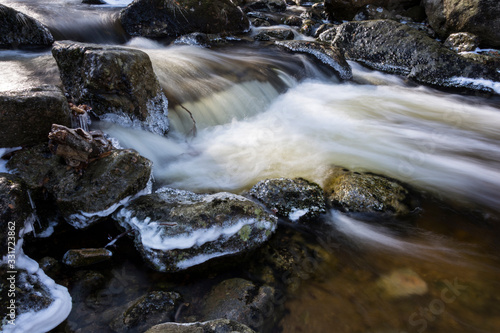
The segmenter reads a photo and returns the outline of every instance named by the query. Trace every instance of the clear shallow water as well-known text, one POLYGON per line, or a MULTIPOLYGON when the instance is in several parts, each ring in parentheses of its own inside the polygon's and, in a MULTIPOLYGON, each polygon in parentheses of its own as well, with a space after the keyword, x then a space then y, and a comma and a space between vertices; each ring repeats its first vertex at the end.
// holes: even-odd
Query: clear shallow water
MULTIPOLYGON (((387 222, 367 223, 333 212, 325 216, 326 230, 311 232, 327 254, 328 260, 315 266, 320 269, 312 275, 308 259, 295 267, 302 275, 300 287, 289 294, 285 303, 287 313, 275 332, 496 332, 500 326, 500 261, 498 255, 500 183, 500 117, 498 100, 459 96, 409 84, 401 78, 367 70, 353 63, 355 83, 339 83, 330 71, 305 57, 251 47, 239 47, 209 50, 191 46, 166 47, 150 40, 133 39, 126 45, 144 50, 150 55, 157 75, 168 96, 172 131, 167 138, 104 123, 92 124, 119 140, 122 147, 132 147, 153 161, 156 186, 166 185, 201 192, 222 190, 240 193, 266 177, 303 177, 321 184, 330 165, 340 165, 354 170, 380 173, 408 183, 424 192, 448 202, 447 207, 433 199, 425 200, 422 214, 413 225, 399 226, 398 231, 379 225, 387 222), (397 270, 411 271, 417 275, 403 275, 402 282, 407 288, 427 286, 426 294, 401 297, 390 296, 380 288, 379 280, 397 270), (489 213, 488 223, 468 209, 460 210, 461 206, 486 209, 489 213), (193 136, 193 122, 183 107, 189 110, 196 121, 197 135, 193 136)), ((105 326, 112 318, 111 306, 120 306, 138 297, 152 287, 165 287, 163 275, 152 272, 123 255, 120 259, 125 263, 101 270, 109 278, 103 290, 112 294, 91 304, 75 302, 67 325, 74 330, 93 331, 97 322, 105 326), (120 279, 124 273, 129 279, 120 279)), ((81 23, 89 21, 83 40, 117 43, 116 31, 110 39, 88 35, 102 28, 99 22, 111 25, 117 8, 105 7, 99 11, 76 1, 64 2, 15 1, 17 5, 75 40, 69 27, 72 15, 84 13, 81 23), (52 13, 55 5, 63 5, 69 12, 52 13)), ((56 66, 49 53, 0 52, 0 91, 58 82, 56 66)), ((108 242, 104 234, 93 240, 90 233, 70 246, 102 246, 108 242)), ((68 243, 59 248, 39 252, 61 258, 68 243)), ((197 283, 209 283, 202 276, 197 283)), ((200 305, 203 290, 200 286, 200 305)), ((29 253, 36 258, 36 250, 29 253)))

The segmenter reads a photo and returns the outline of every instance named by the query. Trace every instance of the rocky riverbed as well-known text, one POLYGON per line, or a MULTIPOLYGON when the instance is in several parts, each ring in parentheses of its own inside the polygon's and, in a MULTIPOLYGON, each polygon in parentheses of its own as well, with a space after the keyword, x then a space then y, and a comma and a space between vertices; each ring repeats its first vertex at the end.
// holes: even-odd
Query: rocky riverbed
MULTIPOLYGON (((439 253, 440 247, 393 240, 397 236, 413 237, 429 217, 429 210, 439 210, 439 216, 469 217, 460 226, 474 225, 480 235, 498 231, 498 197, 472 201, 480 181, 466 183, 448 197, 405 170, 382 164, 372 168, 347 158, 351 152, 337 151, 339 161, 311 157, 309 165, 290 172, 269 158, 256 178, 241 172, 235 186, 227 186, 236 170, 259 169, 265 145, 280 134, 280 124, 289 122, 285 111, 268 133, 247 138, 252 150, 235 150, 232 165, 218 171, 211 184, 196 185, 198 178, 183 177, 185 186, 176 186, 178 175, 188 171, 165 172, 183 159, 194 158, 185 168, 223 157, 225 149, 209 151, 192 138, 216 137, 228 129, 223 120, 212 130, 202 114, 190 111, 200 99, 207 117, 211 116, 211 95, 221 98, 234 84, 235 110, 245 95, 239 87, 267 84, 257 92, 272 101, 302 82, 325 79, 347 89, 372 84, 379 74, 359 75, 372 69, 394 75, 386 80, 457 97, 482 103, 485 112, 498 109, 500 94, 499 46, 500 4, 481 0, 471 7, 466 0, 415 1, 369 0, 358 1, 210 0, 193 1, 136 0, 109 15, 114 32, 111 44, 84 38, 59 38, 61 30, 35 10, 32 18, 15 0, 0 5, 0 52, 43 53, 48 82, 0 90, 0 140, 1 276, 14 275, 15 293, 8 279, 1 280, 0 314, 4 332, 296 332, 286 314, 298 306, 292 298, 306 281, 320 281, 334 272, 348 276, 348 289, 356 281, 369 288, 366 299, 415 299, 424 302, 435 296, 446 277, 404 267, 377 273, 363 271, 345 259, 351 255, 360 260, 363 250, 356 241, 368 236, 404 251, 439 253), (196 75, 195 62, 173 74, 158 64, 168 46, 190 51, 192 47, 221 53, 206 66, 218 71, 218 75, 196 75), (101 125, 118 126, 170 143, 164 149, 171 155, 155 160, 123 144, 101 125), (241 47, 260 49, 248 62, 222 57, 241 47), (261 60, 265 57, 279 56, 287 60, 261 60), (132 41, 150 46, 139 50, 132 41), (179 130, 179 118, 189 130, 179 130), (380 240, 382 227, 390 233, 380 240), (96 130, 93 124, 100 124, 104 131, 96 130)), ((451 134, 475 126, 491 130, 478 140, 485 145, 456 159, 457 163, 475 154, 485 154, 473 158, 498 164, 488 145, 498 148, 498 128, 481 120, 468 122, 453 117, 451 134)), ((113 1, 84 2, 85 10, 106 12, 113 1)), ((427 116, 403 130, 414 133, 433 117, 427 116)), ((466 293, 484 294, 490 289, 471 282, 466 293)), ((342 116, 326 125, 342 134, 342 116)), ((266 98, 253 96, 245 105, 256 105, 266 98)), ((444 156, 453 155, 451 144, 442 148, 444 156)), ((291 157, 285 153, 275 152, 283 161, 291 157)), ((244 111, 241 119, 251 119, 253 115, 244 111)), ((443 232, 439 226, 426 227, 435 232, 443 232)), ((454 321, 445 317, 442 329, 454 321)), ((393 323, 392 329, 403 329, 402 323, 393 323)), ((383 260, 374 255, 374 267, 383 260)), ((478 192, 477 198, 496 191, 478 192)), ((411 167, 421 164, 414 156, 411 167)), ((307 153, 291 160, 309 158, 307 153)), ((364 135, 362 130, 347 136, 364 135)), ((348 300, 346 290, 338 293, 348 300)))

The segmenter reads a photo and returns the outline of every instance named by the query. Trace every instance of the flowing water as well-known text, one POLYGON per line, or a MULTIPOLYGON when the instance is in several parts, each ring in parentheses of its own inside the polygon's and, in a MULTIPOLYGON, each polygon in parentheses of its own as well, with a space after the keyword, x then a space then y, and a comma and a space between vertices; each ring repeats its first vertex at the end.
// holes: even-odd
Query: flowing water
MULTIPOLYGON (((464 96, 415 85, 399 77, 370 71, 352 62, 354 82, 339 82, 331 70, 303 55, 291 55, 270 47, 265 48, 241 42, 215 49, 177 45, 166 46, 142 37, 127 41, 126 46, 143 50, 149 54, 159 80, 169 100, 170 134, 166 137, 94 120, 91 127, 101 129, 117 140, 122 147, 133 148, 154 162, 155 186, 167 186, 199 192, 229 191, 240 194, 262 179, 278 177, 303 177, 322 185, 331 165, 385 175, 409 184, 423 194, 422 211, 414 223, 388 226, 385 220, 365 222, 332 210, 324 215, 324 229, 304 231, 324 248, 328 259, 320 264, 312 259, 296 267, 302 283, 286 297, 286 315, 274 331, 293 332, 500 332, 500 262, 498 241, 500 230, 500 99, 477 96, 464 96), (310 263, 321 268, 312 272, 310 263)), ((29 13, 48 25, 58 38, 104 43, 120 43, 125 39, 113 20, 123 2, 115 1, 113 6, 85 6, 76 1, 43 2, 11 0, 2 2, 29 13), (84 27, 76 30, 68 14, 77 16, 76 24, 84 27)), ((0 51, 0 91, 59 82, 56 65, 49 52, 0 51)), ((145 285, 161 278, 152 273, 136 271, 138 290, 148 290, 145 285)), ((72 323, 75 330, 83 319, 72 323)))

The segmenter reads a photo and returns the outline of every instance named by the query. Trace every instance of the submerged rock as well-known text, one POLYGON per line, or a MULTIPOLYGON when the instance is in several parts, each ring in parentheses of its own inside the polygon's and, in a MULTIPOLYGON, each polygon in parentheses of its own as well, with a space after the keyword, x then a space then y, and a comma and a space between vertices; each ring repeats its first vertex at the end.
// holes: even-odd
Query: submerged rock
POLYGON ((43 24, 31 17, 7 6, 0 4, 0 48, 14 48, 32 46, 49 46, 53 43, 54 39, 51 33, 43 24))
POLYGON ((384 213, 399 216, 404 216, 409 214, 415 206, 410 191, 397 182, 382 176, 366 173, 359 173, 340 168, 334 168, 330 173, 325 183, 324 188, 328 203, 331 207, 338 208, 344 211, 351 212, 374 213, 384 213))
POLYGON ((68 250, 64 255, 62 261, 65 264, 72 267, 79 267, 91 265, 105 261, 111 259, 112 255, 112 251, 102 248, 93 249, 91 248, 84 249, 78 249, 68 250))
POLYGON ((392 298, 396 298, 407 297, 413 295, 425 295, 428 291, 428 287, 426 282, 411 269, 397 269, 386 275, 381 276, 379 280, 376 283, 379 288, 388 296, 392 298))
POLYGON ((2 125, 2 131, 0 131, 0 145, 3 147, 15 147, 36 144, 47 141, 47 135, 50 131, 52 124, 56 123, 68 126, 72 125, 69 107, 65 97, 61 90, 54 86, 42 86, 25 90, 0 92, 0 122, 2 125))
POLYGON ((211 33, 218 33, 226 35, 241 33, 249 29, 249 23, 244 13, 229 0, 181 0, 177 1, 153 0, 136 0, 120 13, 120 21, 125 31, 132 36, 142 36, 151 38, 174 37, 194 32, 211 33))
POLYGON ((461 57, 457 53, 450 50, 437 41, 430 38, 424 33, 397 22, 389 20, 377 20, 373 21, 348 22, 338 26, 332 45, 345 52, 346 58, 357 61, 369 67, 391 73, 403 75, 422 83, 446 87, 456 87, 500 93, 500 74, 488 67, 461 57), (493 81, 485 84, 486 80, 493 81))
POLYGON ((131 305, 111 324, 112 328, 117 332, 124 332, 128 331, 143 332, 147 330, 155 325, 167 322, 174 321, 176 311, 181 299, 181 295, 175 292, 153 291, 133 301, 131 305))
POLYGON ((47 145, 43 144, 30 149, 22 150, 15 154, 7 164, 7 167, 24 180, 30 189, 39 194, 46 192, 52 196, 64 218, 72 225, 77 228, 84 228, 97 221, 100 217, 109 215, 119 206, 120 202, 125 201, 130 197, 135 195, 145 188, 150 178, 152 163, 133 150, 114 150, 108 155, 89 163, 86 169, 79 170, 67 167, 58 156, 52 154, 47 145))
POLYGON ((352 72, 351 68, 345 59, 340 49, 321 42, 316 42, 293 40, 295 41, 276 41, 275 44, 285 49, 295 52, 307 53, 312 55, 322 62, 334 69, 337 72, 339 77, 344 80, 348 80, 352 78, 352 72))
POLYGON ((151 62, 147 54, 139 50, 115 46, 109 46, 64 41, 55 43, 52 52, 60 71, 61 78, 67 93, 74 104, 85 104, 92 108, 92 112, 101 119, 148 130, 161 135, 166 134, 169 128, 167 116, 167 100, 153 70, 151 62))
POLYGON ((473 1, 463 0, 422 0, 431 27, 444 39, 451 33, 462 32, 469 32, 475 34, 480 37, 482 43, 495 47, 500 47, 500 2, 493 0, 477 0, 473 1))
POLYGON ((276 229, 277 219, 267 213, 258 205, 244 197, 227 193, 221 193, 210 195, 202 195, 189 192, 170 189, 164 189, 154 194, 139 197, 115 214, 115 218, 125 229, 132 229, 136 231, 135 240, 136 247, 146 262, 156 270, 164 272, 172 272, 182 270, 205 262, 213 258, 239 254, 255 249, 268 239, 276 229))
POLYGON ((319 185, 308 181, 302 178, 289 179, 285 178, 279 178, 277 179, 269 179, 261 181, 250 190, 249 194, 263 203, 266 207, 280 216, 288 218, 294 222, 304 222, 311 219, 316 218, 322 213, 326 213, 325 206, 325 200, 323 191, 319 185))
POLYGON ((222 282, 213 288, 204 300, 204 308, 202 311, 203 320, 211 320, 220 318, 232 320, 239 322, 248 326, 258 332, 269 332, 273 325, 277 323, 279 319, 274 311, 275 292, 274 288, 267 286, 257 286, 253 282, 239 278, 233 278, 222 282))
POLYGON ((247 326, 232 320, 224 319, 218 319, 204 322, 184 323, 166 323, 154 326, 144 333, 231 333, 235 332, 242 333, 256 333, 247 326))

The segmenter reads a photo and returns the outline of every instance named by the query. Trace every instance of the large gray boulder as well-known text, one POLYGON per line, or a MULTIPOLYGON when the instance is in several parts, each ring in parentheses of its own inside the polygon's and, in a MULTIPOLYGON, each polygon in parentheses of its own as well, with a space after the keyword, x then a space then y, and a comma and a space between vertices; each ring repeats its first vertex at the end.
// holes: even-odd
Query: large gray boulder
POLYGON ((35 46, 33 47, 46 46, 50 46, 54 40, 52 35, 48 29, 35 19, 25 14, 4 5, 0 4, 0 48, 13 48, 35 46))
POLYGON ((214 258, 228 256, 245 253, 258 247, 272 235, 278 225, 276 217, 265 212, 263 208, 248 199, 237 195, 226 193, 221 193, 210 195, 203 195, 190 192, 164 188, 153 194, 139 197, 113 215, 121 226, 127 229, 135 230, 135 243, 136 247, 146 262, 154 269, 163 272, 173 272, 183 270, 203 263, 214 258))
POLYGON ((349 22, 344 23, 335 29, 336 33, 331 45, 344 51, 347 59, 354 60, 374 69, 397 74, 404 75, 421 83, 445 87, 456 87, 500 93, 500 73, 488 66, 472 61, 460 56, 455 52, 447 48, 437 41, 432 39, 425 34, 406 25, 390 20, 376 20, 372 21, 349 22), (492 82, 484 82, 488 79, 492 82))
POLYGON ((167 100, 153 70, 151 62, 147 54, 139 50, 115 46, 107 46, 64 41, 55 43, 52 52, 57 62, 64 87, 72 102, 77 105, 82 104, 90 106, 94 114, 102 119, 148 130, 161 135, 166 134, 168 130, 167 107, 167 100))
POLYGON ((13 147, 37 144, 48 140, 47 136, 50 131, 52 124, 56 123, 68 126, 70 126, 71 122, 70 111, 65 97, 60 89, 54 86, 42 86, 40 87, 17 91, 0 92, 0 122, 2 125, 2 131, 0 131, 0 145, 4 147, 13 147))
POLYGON ((170 37, 174 37, 195 32, 214 34, 220 33, 225 35, 241 33, 249 29, 249 23, 244 13, 229 0, 136 0, 120 13, 120 17, 121 23, 125 31, 132 36, 141 36, 153 38, 170 37))
POLYGON ((236 332, 241 333, 256 333, 247 326, 232 320, 224 319, 217 319, 205 322, 183 323, 165 323, 154 326, 145 332, 147 333, 232 333, 236 332))
POLYGON ((435 31, 439 34, 441 38, 446 39, 449 34, 457 32, 470 32, 480 37, 482 43, 494 47, 500 47, 500 2, 497 0, 477 0, 473 1, 467 0, 422 0, 430 24, 435 31))
POLYGON ((47 145, 43 144, 17 153, 7 162, 7 167, 24 180, 27 185, 35 194, 45 192, 51 195, 55 201, 61 213, 69 224, 77 228, 84 228, 97 221, 99 217, 106 216, 114 212, 123 201, 145 189, 150 178, 152 163, 133 150, 113 150, 103 157, 95 160, 82 169, 69 168, 60 157, 52 154, 47 145))
POLYGON ((391 10, 400 10, 419 5, 420 0, 325 0, 325 9, 331 19, 342 20, 352 20, 356 14, 363 8, 368 5, 379 6, 391 10))

